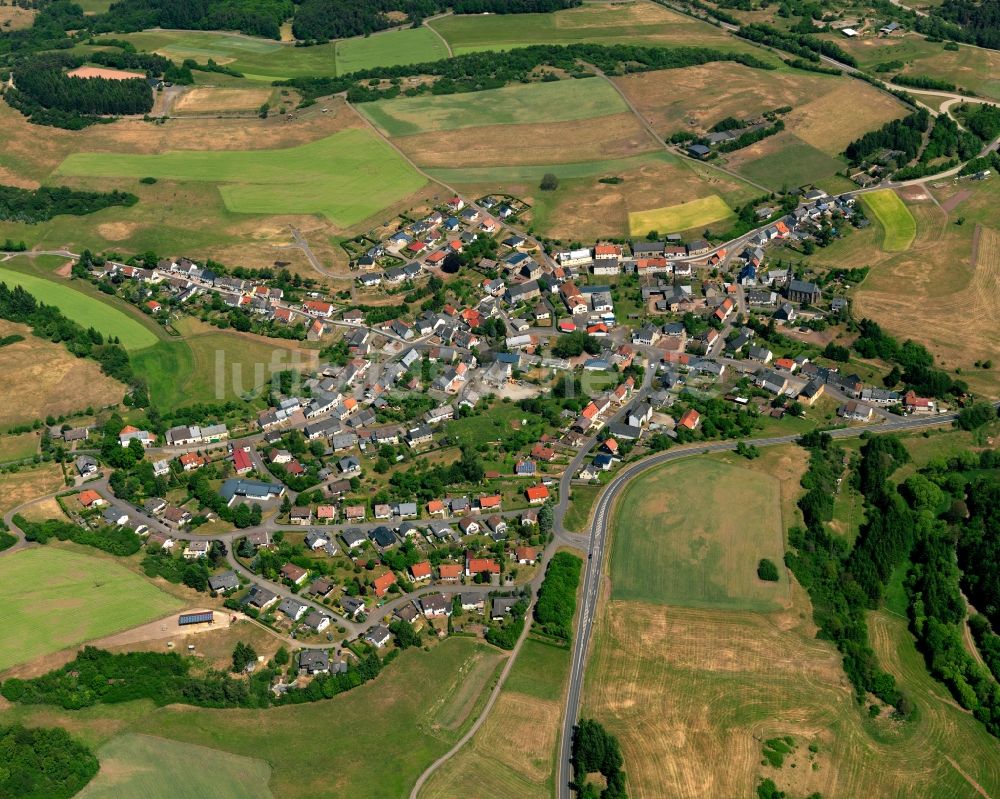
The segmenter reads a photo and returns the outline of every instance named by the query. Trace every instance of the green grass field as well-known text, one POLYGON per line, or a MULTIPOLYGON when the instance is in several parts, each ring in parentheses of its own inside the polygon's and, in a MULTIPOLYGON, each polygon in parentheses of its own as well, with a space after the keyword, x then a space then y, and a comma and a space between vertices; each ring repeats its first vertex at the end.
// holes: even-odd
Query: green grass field
POLYGON ((702 229, 708 225, 734 217, 734 213, 721 197, 715 194, 676 205, 629 213, 629 227, 632 235, 644 235, 650 231, 678 232, 697 228, 702 229))
POLYGON ((908 250, 916 235, 916 223, 910 211, 897 194, 890 188, 861 194, 861 201, 867 211, 881 226, 883 230, 882 249, 887 252, 896 252, 908 250))
MULTIPOLYGON (((122 36, 141 50, 159 53, 179 61, 191 57, 203 63, 209 58, 243 73, 248 80, 266 82, 303 77, 343 74, 362 69, 438 60, 448 57, 446 45, 431 30, 421 28, 393 31, 366 37, 359 37, 307 47, 296 47, 292 44, 222 32, 182 31, 145 31, 122 36)), ((210 82, 215 79, 210 76, 203 82, 210 82)))
POLYGON ((637 168, 654 161, 662 161, 668 163, 677 163, 679 159, 667 152, 654 152, 625 158, 566 163, 552 166, 538 165, 524 165, 485 167, 439 168, 426 170, 434 178, 449 183, 472 184, 507 183, 537 183, 546 172, 555 172, 560 180, 567 180, 605 176, 611 177, 621 172, 637 168))
POLYGON ((498 442, 507 441, 510 437, 523 431, 529 436, 540 436, 545 430, 545 422, 540 416, 522 410, 514 404, 497 403, 491 408, 487 417, 488 421, 482 417, 465 417, 446 422, 445 429, 447 436, 461 446, 477 447, 482 444, 494 444, 498 442), (524 425, 520 425, 523 420, 528 422, 524 425))
POLYGON ((357 107, 375 124, 390 136, 398 136, 487 125, 516 124, 583 120, 626 111, 626 106, 613 87, 599 79, 572 79, 553 82, 520 84, 468 94, 406 97, 361 104, 357 107))
POLYGON ((354 38, 341 40, 336 43, 336 64, 337 74, 343 75, 355 71, 383 66, 429 62, 448 58, 448 52, 444 42, 432 31, 423 26, 422 28, 413 28, 377 34, 367 37, 354 38))
POLYGON ((431 23, 449 43, 456 54, 485 50, 502 50, 534 44, 563 44, 585 42, 661 45, 705 45, 728 49, 746 49, 746 45, 725 35, 713 26, 654 5, 642 3, 586 3, 582 7, 551 13, 496 15, 456 15, 437 20, 431 23))
POLYGON ((114 562, 44 546, 0 557, 0 603, 5 609, 6 621, 0 628, 0 670, 67 647, 138 625, 166 614, 180 606, 180 602, 114 562))
POLYGON ((774 137, 775 141, 767 144, 768 154, 739 164, 739 151, 735 155, 738 165, 734 167, 738 173, 755 182, 779 190, 817 183, 829 192, 842 191, 855 186, 836 173, 845 168, 846 162, 823 152, 786 131, 774 137))
POLYGON ((779 479, 733 465, 699 459, 664 465, 632 481, 617 503, 611 561, 612 599, 706 608, 770 610, 788 593, 788 581, 784 575, 778 583, 764 583, 756 577, 758 560, 767 557, 780 566, 783 559, 783 539, 779 479))
POLYGON ((472 639, 456 638, 444 642, 427 652, 412 649, 403 653, 377 680, 327 701, 260 710, 218 710, 184 707, 159 709, 132 726, 134 730, 255 758, 266 752, 272 771, 270 789, 275 796, 363 797, 367 799, 396 799, 407 795, 417 776, 460 737, 481 708, 501 657, 498 651, 472 639))
POLYGON ((308 47, 296 47, 271 40, 254 38, 220 32, 184 31, 177 30, 163 31, 157 30, 122 35, 140 50, 159 53, 178 61, 191 57, 203 63, 209 58, 243 73, 247 79, 266 82, 318 75, 333 75, 336 70, 336 45, 332 43, 308 47))
POLYGON ((595 502, 602 488, 601 486, 589 485, 578 485, 572 487, 571 496, 563 521, 565 527, 569 530, 577 532, 583 532, 588 529, 587 524, 595 502))
POLYGON ((96 778, 78 795, 79 799, 199 799, 207 796, 216 799, 271 799, 272 794, 268 787, 271 770, 265 760, 226 753, 219 750, 140 734, 125 734, 112 739, 97 752, 102 767, 96 778))
POLYGON ((32 432, 18 435, 0 437, 0 462, 15 461, 30 458, 37 453, 39 446, 39 436, 32 432))
POLYGON ((237 399, 264 386, 275 372, 292 367, 294 363, 305 364, 309 353, 298 351, 297 341, 274 339, 272 343, 256 337, 242 335, 229 331, 219 331, 190 319, 182 319, 176 325, 184 338, 162 341, 133 355, 132 362, 137 372, 147 380, 150 393, 159 407, 172 408, 186 404, 237 399))
POLYGON ((369 130, 349 129, 309 144, 285 149, 246 151, 176 151, 153 155, 126 155, 107 153, 73 153, 57 169, 58 174, 91 177, 134 177, 151 176, 168 180, 218 183, 220 192, 227 208, 233 212, 255 214, 322 214, 339 226, 348 227, 356 224, 420 189, 427 182, 387 144, 369 130))
MULTIPOLYGON (((57 307, 69 318, 85 327, 92 327, 105 335, 119 338, 123 346, 131 351, 151 346, 158 340, 155 334, 140 322, 106 303, 62 283, 14 270, 5 265, 0 265, 0 282, 5 282, 10 286, 19 285, 34 295, 38 300, 57 307)), ((15 258, 11 264, 20 262, 15 258)))
POLYGON ((515 692, 547 701, 559 701, 562 697, 569 668, 569 651, 544 641, 529 638, 524 645, 504 687, 505 691, 515 692))

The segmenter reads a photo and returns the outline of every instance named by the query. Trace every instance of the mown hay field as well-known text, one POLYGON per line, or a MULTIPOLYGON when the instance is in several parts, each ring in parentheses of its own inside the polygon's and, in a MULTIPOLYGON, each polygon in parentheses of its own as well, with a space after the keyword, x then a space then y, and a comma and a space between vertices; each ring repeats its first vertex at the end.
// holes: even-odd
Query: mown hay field
POLYGON ((598 719, 621 740, 630 796, 640 799, 724 799, 753 797, 759 777, 768 777, 792 797, 818 792, 825 797, 869 796, 880 799, 927 796, 943 799, 975 799, 977 784, 993 797, 1000 788, 1000 765, 995 742, 971 716, 957 708, 944 689, 929 678, 903 619, 884 613, 875 614, 870 624, 878 656, 918 707, 914 721, 902 723, 882 717, 872 722, 854 699, 833 645, 816 639, 807 597, 798 588, 793 610, 775 614, 655 606, 637 602, 610 601, 604 609, 587 674, 583 715, 598 719), (795 752, 780 769, 762 765, 762 741, 787 734, 795 740, 795 752), (819 748, 813 758, 807 749, 811 744, 819 748))
POLYGON ((835 78, 786 69, 769 71, 754 69, 734 62, 716 62, 697 66, 632 74, 612 79, 641 113, 664 137, 680 130, 692 129, 700 133, 726 117, 745 118, 784 106, 797 107, 830 90, 836 82, 835 78))
POLYGON ((347 227, 356 224, 420 189, 427 182, 387 144, 368 130, 350 129, 298 147, 227 152, 207 150, 176 150, 153 155, 118 154, 101 152, 73 153, 57 168, 60 175, 113 178, 151 176, 166 180, 216 183, 227 208, 238 213, 270 215, 283 214, 321 214, 338 226, 347 227))
POLYGON ((788 603, 789 584, 783 568, 779 582, 763 582, 755 574, 760 558, 768 558, 780 566, 783 556, 781 481, 776 477, 733 464, 705 459, 693 459, 661 466, 633 480, 615 506, 629 509, 628 515, 616 511, 611 556, 612 598, 675 606, 767 611, 788 603))
POLYGON ((246 79, 265 82, 317 75, 333 75, 336 69, 336 49, 333 43, 307 47, 297 47, 272 40, 253 38, 231 33, 176 30, 155 30, 122 35, 139 50, 158 53, 180 62, 190 57, 204 64, 208 58, 243 73, 246 79))
POLYGON ((500 696, 483 726, 471 740, 433 775, 420 792, 420 799, 491 799, 502 796, 544 799, 552 794, 554 786, 554 770, 562 713, 562 701, 570 660, 570 650, 529 638, 522 649, 500 696))
POLYGON ((274 373, 291 368, 309 369, 314 367, 315 351, 301 350, 294 340, 271 339, 232 331, 219 331, 197 320, 188 318, 179 321, 177 327, 184 337, 178 340, 160 342, 157 346, 138 353, 133 359, 136 370, 146 379, 151 393, 162 407, 171 408, 190 403, 226 401, 265 391, 274 373))
POLYGON ((430 29, 423 27, 378 33, 368 37, 358 37, 336 41, 336 64, 337 74, 342 75, 361 70, 385 66, 436 61, 448 58, 448 51, 444 42, 430 29))
MULTIPOLYGON (((261 268, 273 268, 276 261, 289 262, 289 270, 317 275, 299 250, 277 249, 292 242, 289 226, 296 227, 306 235, 316 255, 325 263, 337 265, 344 253, 330 238, 345 231, 318 214, 264 217, 235 212, 227 206, 216 184, 202 180, 159 180, 154 184, 142 184, 139 177, 72 177, 53 173, 70 154, 154 155, 172 151, 200 151, 223 152, 281 150, 316 142, 345 130, 359 130, 365 124, 342 98, 331 98, 325 103, 296 113, 294 119, 274 114, 270 118, 178 116, 165 126, 129 119, 72 132, 52 128, 46 135, 46 148, 37 147, 37 128, 4 103, 0 105, 0 125, 6 137, 0 153, 0 182, 32 189, 43 183, 97 191, 117 189, 134 193, 140 200, 131 207, 114 206, 85 216, 61 215, 34 225, 0 220, 0 237, 25 242, 29 248, 158 253, 203 258, 261 268)), ((404 211, 425 200, 429 188, 395 202, 385 213, 404 211)))
POLYGON ((203 64, 208 58, 242 73, 247 80, 262 82, 314 76, 329 76, 377 67, 439 60, 448 57, 447 46, 434 32, 426 28, 387 31, 367 37, 356 37, 308 47, 297 47, 292 43, 249 37, 231 33, 171 30, 143 31, 122 36, 142 51, 156 52, 179 61, 192 57, 203 64))
POLYGON ((975 369, 974 361, 996 359, 996 343, 1000 338, 1000 313, 992 299, 1000 292, 1000 267, 997 254, 996 204, 1000 198, 1000 189, 995 181, 964 182, 928 188, 941 205, 935 203, 928 193, 925 200, 908 199, 904 204, 916 223, 916 235, 909 248, 901 252, 884 252, 879 245, 881 232, 876 224, 863 231, 852 231, 846 238, 820 250, 809 261, 818 267, 871 267, 867 279, 853 290, 855 314, 873 319, 901 340, 912 338, 928 347, 941 367, 948 370, 962 369, 961 377, 975 391, 989 397, 1000 396, 1000 385, 995 370, 975 369), (950 212, 943 211, 942 205, 959 200, 950 212))
POLYGON ((789 131, 785 131, 725 156, 727 166, 746 178, 776 191, 791 190, 803 185, 816 185, 831 193, 836 193, 857 187, 837 173, 845 168, 846 161, 832 156, 805 142, 789 131))
POLYGON ((49 463, 14 472, 0 473, 0 515, 42 496, 56 491, 65 485, 62 472, 58 465, 49 463))
POLYGON ((655 71, 614 79, 640 113, 664 135, 690 129, 700 133, 726 117, 744 119, 790 105, 792 110, 783 117, 786 129, 808 144, 831 156, 839 155, 850 141, 862 134, 906 113, 906 109, 900 102, 868 85, 848 78, 812 74, 784 67, 773 71, 760 70, 729 62, 718 62, 676 70, 655 71), (851 113, 845 116, 842 110, 851 107, 851 113))
POLYGON ((572 170, 577 164, 603 160, 616 160, 658 150, 659 146, 629 111, 587 120, 586 124, 575 121, 488 125, 404 136, 394 139, 394 143, 416 163, 424 169, 488 169, 494 166, 501 169, 523 165, 567 165, 572 170))
POLYGON ((708 24, 652 3, 642 2, 598 2, 552 13, 536 14, 482 15, 455 15, 436 20, 430 23, 448 42, 456 54, 485 50, 502 50, 534 44, 567 44, 577 42, 589 42, 607 44, 637 44, 667 46, 708 46, 726 50, 749 51, 752 47, 708 24))
POLYGON ((209 796, 219 799, 271 799, 272 794, 268 787, 271 769, 264 760, 234 755, 219 750, 146 735, 128 733, 114 738, 98 750, 100 773, 77 795, 82 799, 117 799, 128 796, 137 799, 200 799, 209 796))
POLYGON ((0 436, 0 462, 10 462, 30 458, 38 452, 40 436, 35 431, 16 435, 8 435, 0 436))
POLYGON ((755 70, 736 63, 719 62, 681 69, 636 74, 613 79, 640 113, 664 138, 682 130, 700 135, 725 118, 751 119, 766 112, 790 106, 792 110, 784 115, 785 131, 732 153, 720 155, 721 162, 753 182, 778 190, 816 182, 835 192, 852 186, 837 175, 847 164, 839 155, 851 140, 907 112, 902 104, 874 88, 851 79, 813 74, 783 67, 772 71, 755 70), (852 109, 851 115, 843 115, 845 106, 852 109))
MULTIPOLYGON (((959 799, 996 795, 1000 785, 1000 764, 994 739, 929 677, 902 615, 883 611, 869 615, 870 636, 881 665, 891 672, 916 709, 909 722, 894 720, 884 708, 875 719, 856 700, 834 645, 818 638, 808 594, 794 581, 789 584, 782 608, 766 612, 749 611, 734 604, 695 608, 682 597, 663 603, 672 586, 643 599, 618 597, 622 572, 634 567, 635 560, 623 561, 618 539, 614 543, 610 568, 611 589, 599 608, 591 657, 587 668, 582 716, 597 719, 621 740, 629 796, 646 799, 668 796, 683 799, 752 799, 760 777, 771 778, 787 796, 870 797, 881 799, 924 796, 959 799), (768 765, 762 753, 765 740, 788 736, 793 748, 781 766, 768 765)), ((694 551, 702 547, 702 525, 718 526, 719 513, 728 513, 755 527, 761 515, 742 494, 749 487, 760 493, 748 476, 769 477, 778 484, 778 520, 783 529, 802 521, 795 503, 802 491, 799 480, 806 467, 806 453, 798 447, 775 447, 744 463, 732 452, 686 462, 702 475, 700 490, 692 491, 661 469, 652 473, 659 480, 631 498, 628 494, 614 509, 615 536, 632 527, 637 505, 655 503, 657 492, 679 493, 706 518, 680 518, 672 501, 660 502, 659 526, 673 532, 686 525, 689 532, 680 536, 694 551)), ((647 535, 663 546, 655 531, 647 535)))
POLYGON ((944 42, 930 42, 914 32, 903 35, 886 38, 867 37, 859 39, 850 39, 838 34, 832 36, 840 46, 856 58, 863 69, 870 70, 880 64, 899 61, 905 66, 900 70, 892 70, 889 75, 898 71, 908 75, 922 75, 953 83, 957 86, 994 100, 1000 99, 1000 53, 994 50, 963 45, 957 50, 944 50, 944 42))
POLYGON ((189 90, 176 100, 171 109, 171 114, 242 113, 256 113, 262 104, 270 100, 274 92, 269 88, 249 86, 250 87, 196 87, 189 90))
POLYGON ((104 375, 95 360, 75 358, 62 344, 56 344, 34 337, 28 327, 0 320, 0 337, 15 334, 25 336, 23 341, 0 348, 0 372, 5 377, 0 384, 0 428, 44 418, 49 415, 58 416, 83 410, 89 406, 98 408, 119 403, 124 396, 125 388, 122 384, 104 375), (24 386, 32 386, 32 392, 25 393, 24 386))
POLYGON ((47 546, 24 550, 0 558, 0 601, 7 610, 6 621, 0 629, 0 670, 99 637, 149 621, 178 608, 181 603, 139 576, 109 560, 96 558, 47 546))

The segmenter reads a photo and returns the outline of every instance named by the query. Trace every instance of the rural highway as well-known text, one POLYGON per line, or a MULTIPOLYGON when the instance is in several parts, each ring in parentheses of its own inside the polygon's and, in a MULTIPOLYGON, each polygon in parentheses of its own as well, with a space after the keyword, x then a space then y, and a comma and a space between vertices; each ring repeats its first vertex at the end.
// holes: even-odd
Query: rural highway
MULTIPOLYGON (((574 638, 571 668, 561 739, 559 762, 557 774, 558 799, 571 799, 570 781, 573 775, 571 761, 572 733, 579 716, 586 664, 593 625, 597 610, 608 539, 609 520, 614 503, 629 480, 646 471, 675 460, 702 454, 735 450, 737 441, 725 441, 704 445, 698 445, 651 455, 624 468, 603 490, 594 510, 589 539, 589 559, 586 563, 582 599, 574 638)), ((958 415, 954 413, 924 417, 912 417, 896 419, 874 427, 837 428, 828 432, 834 439, 856 437, 865 432, 881 433, 910 431, 950 424, 958 415)), ((766 447, 792 443, 799 439, 798 434, 747 440, 747 444, 759 447, 766 447)), ((562 533, 562 519, 566 504, 561 501, 556 511, 556 529, 562 533)))

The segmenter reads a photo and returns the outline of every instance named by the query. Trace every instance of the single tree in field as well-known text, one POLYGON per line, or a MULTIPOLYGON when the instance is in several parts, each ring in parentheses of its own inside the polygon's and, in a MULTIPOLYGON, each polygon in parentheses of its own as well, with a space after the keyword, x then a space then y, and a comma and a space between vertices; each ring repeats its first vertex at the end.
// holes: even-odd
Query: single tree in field
POLYGON ((239 673, 245 671, 250 664, 256 661, 257 655, 254 649, 249 645, 241 641, 235 646, 232 655, 232 661, 233 671, 239 673))
POLYGON ((545 173, 542 178, 540 185, 540 189, 544 191, 553 191, 559 187, 559 179, 552 173, 545 173))

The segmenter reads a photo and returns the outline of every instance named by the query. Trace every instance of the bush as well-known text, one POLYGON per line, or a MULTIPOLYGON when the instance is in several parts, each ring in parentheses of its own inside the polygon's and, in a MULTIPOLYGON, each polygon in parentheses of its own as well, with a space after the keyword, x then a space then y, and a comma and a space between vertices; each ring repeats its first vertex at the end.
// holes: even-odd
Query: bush
POLYGON ((969 431, 979 428, 997 419, 997 411, 989 402, 977 402, 970 406, 962 409, 959 413, 956 423, 959 428, 969 431))
POLYGON ((775 582, 779 581, 779 572, 774 562, 765 558, 759 561, 757 568, 757 572, 758 578, 764 581, 775 582))
POLYGON ((556 175, 552 173, 545 173, 540 183, 540 189, 544 191, 553 191, 557 189, 559 185, 559 181, 556 175))

